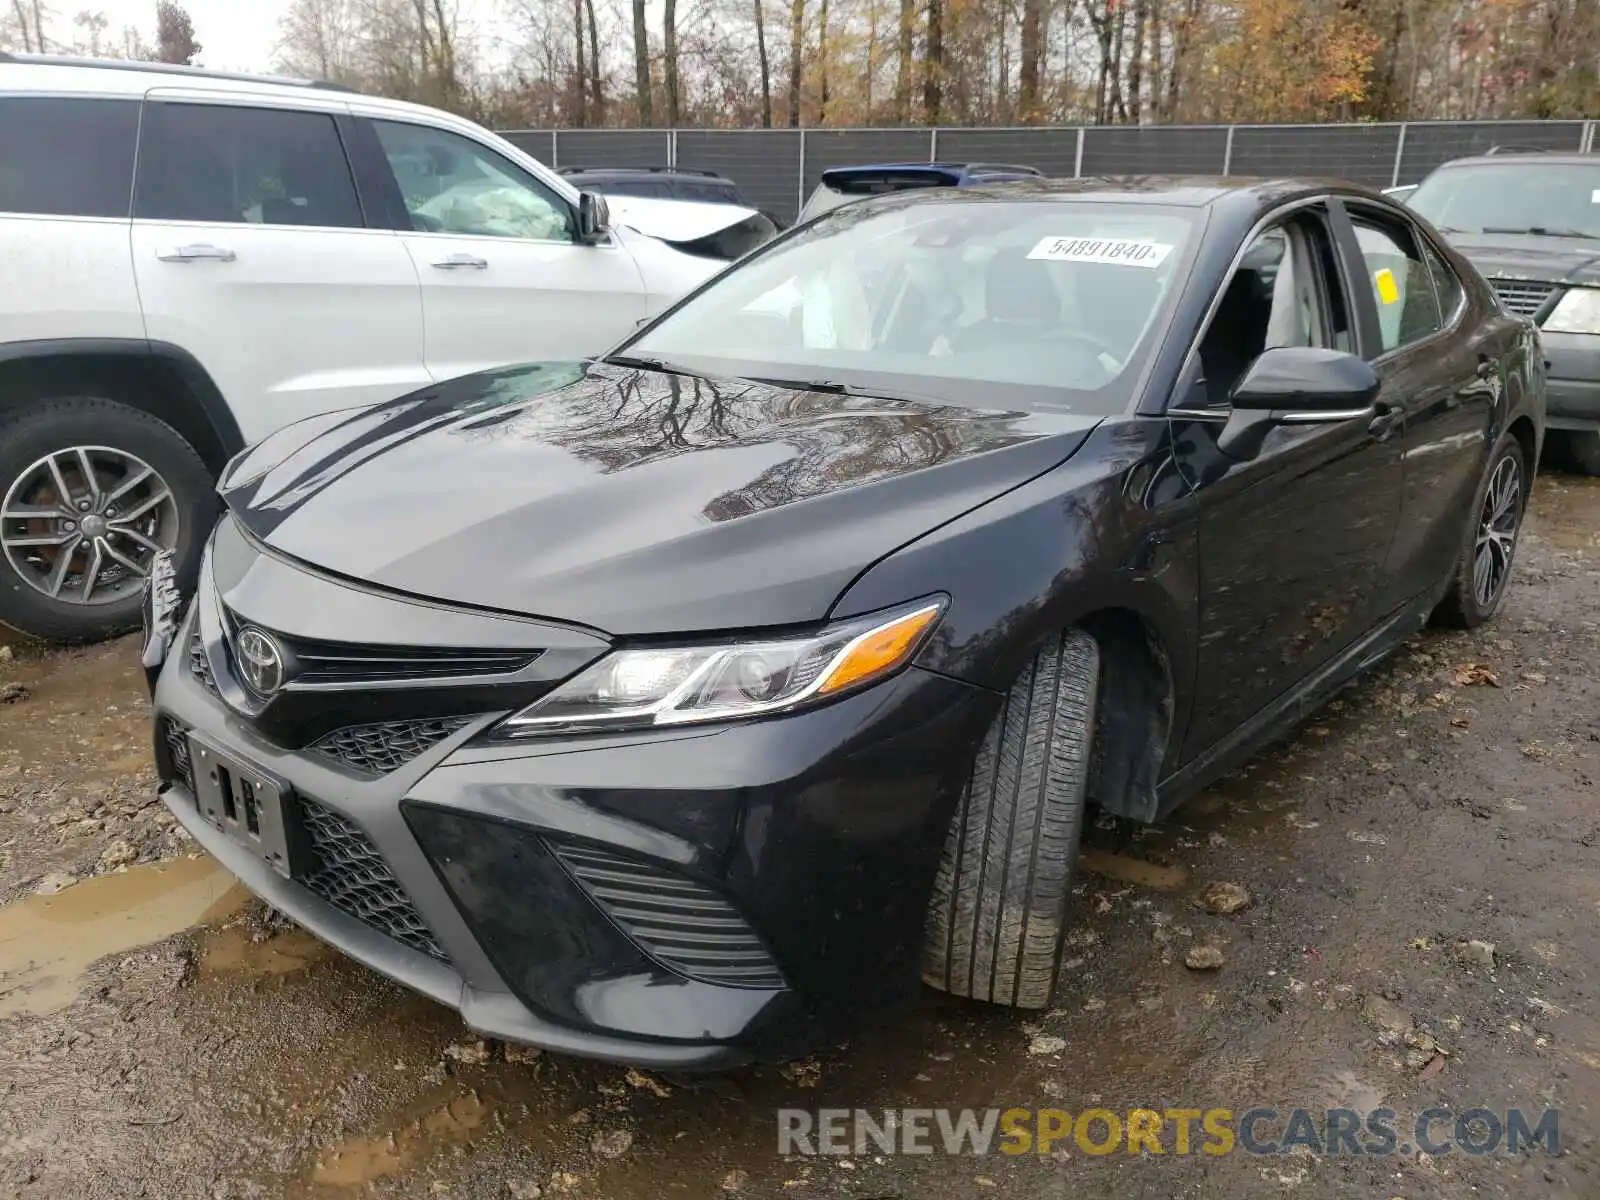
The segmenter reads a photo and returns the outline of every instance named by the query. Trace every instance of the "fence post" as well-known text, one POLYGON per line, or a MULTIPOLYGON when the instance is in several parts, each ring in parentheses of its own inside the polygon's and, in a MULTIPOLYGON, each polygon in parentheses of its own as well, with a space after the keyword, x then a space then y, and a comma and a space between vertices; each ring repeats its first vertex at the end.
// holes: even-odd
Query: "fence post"
POLYGON ((930 135, 929 162, 934 163, 938 161, 938 127, 930 127, 930 135))
POLYGON ((1399 132, 1391 177, 1391 182, 1389 186, 1394 187, 1399 185, 1403 157, 1407 135, 1408 123, 1402 121, 1399 132))
POLYGON ((553 128, 551 131, 551 157, 550 166, 552 170, 558 170, 560 165, 559 160, 559 130, 553 128))
POLYGON ((1084 152, 1085 130, 1083 126, 1079 126, 1077 130, 1074 169, 1074 178, 1081 178, 1084 152))
POLYGON ((1227 177, 1231 172, 1231 164, 1233 152, 1235 125, 1228 125, 1226 134, 1222 175, 1227 177))
POLYGON ((806 133, 805 127, 802 125, 799 130, 799 154, 797 176, 797 216, 804 208, 806 200, 805 183, 805 175, 806 155, 805 151, 806 133))
POLYGON ((675 127, 669 130, 667 157, 667 167, 671 170, 676 170, 678 161, 678 131, 675 127))
POLYGON ((1580 151, 1584 153, 1592 153, 1594 148, 1594 138, 1595 122, 1591 120, 1585 122, 1580 141, 1580 151))

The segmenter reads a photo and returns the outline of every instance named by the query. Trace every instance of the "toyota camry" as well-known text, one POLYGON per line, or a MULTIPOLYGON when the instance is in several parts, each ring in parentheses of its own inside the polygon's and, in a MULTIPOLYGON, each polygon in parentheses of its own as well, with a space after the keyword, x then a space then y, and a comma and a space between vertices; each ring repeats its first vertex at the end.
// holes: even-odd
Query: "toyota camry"
POLYGON ((219 486, 226 504, 191 598, 160 573, 148 593, 145 645, 165 802, 200 843, 268 902, 360 961, 452 1007, 481 1033, 607 1059, 687 1069, 791 1055, 915 1002, 922 986, 1024 1009, 1055 997, 1085 808, 1152 823, 1287 727, 1430 619, 1476 626, 1502 604, 1544 426, 1544 365, 1533 326, 1501 309, 1480 276, 1417 215, 1370 190, 1309 180, 1136 179, 905 191, 838 209, 771 242, 594 361, 540 362, 463 378, 369 409, 317 417, 281 431, 234 460, 219 486))

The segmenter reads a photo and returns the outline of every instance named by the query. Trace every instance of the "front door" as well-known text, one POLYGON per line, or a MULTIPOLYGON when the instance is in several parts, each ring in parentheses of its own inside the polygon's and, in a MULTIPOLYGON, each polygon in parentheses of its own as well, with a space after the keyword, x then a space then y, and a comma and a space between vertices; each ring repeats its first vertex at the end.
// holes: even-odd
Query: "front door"
POLYGON ((200 360, 232 408, 246 441, 256 441, 285 424, 319 413, 388 400, 431 382, 422 360, 423 324, 417 274, 397 233, 366 226, 334 112, 196 101, 152 91, 145 108, 139 147, 131 251, 147 337, 180 346, 200 360))
POLYGON ((1348 273, 1341 265, 1325 207, 1297 208, 1248 247, 1199 345, 1175 411, 1169 410, 1178 462, 1199 496, 1200 648, 1193 714, 1184 745, 1185 762, 1200 754, 1357 640, 1377 620, 1374 601, 1400 511, 1402 439, 1392 427, 1371 428, 1367 418, 1277 428, 1250 461, 1232 461, 1216 450, 1232 386, 1258 354, 1273 346, 1320 346, 1355 352, 1359 347, 1348 273))
POLYGON ((422 280, 427 366, 438 380, 519 362, 587 357, 603 352, 629 332, 646 313, 645 289, 637 264, 616 239, 608 237, 595 246, 576 242, 574 210, 561 195, 496 151, 460 133, 428 125, 373 118, 371 122, 397 186, 407 228, 400 235, 422 280))

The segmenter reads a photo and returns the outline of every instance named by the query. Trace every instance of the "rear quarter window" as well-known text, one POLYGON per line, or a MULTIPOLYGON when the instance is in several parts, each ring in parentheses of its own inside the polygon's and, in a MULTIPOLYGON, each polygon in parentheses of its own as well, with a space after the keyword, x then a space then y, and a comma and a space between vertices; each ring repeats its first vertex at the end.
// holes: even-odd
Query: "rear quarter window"
POLYGON ((0 213, 122 218, 129 216, 139 111, 138 100, 28 97, 0 97, 0 213))

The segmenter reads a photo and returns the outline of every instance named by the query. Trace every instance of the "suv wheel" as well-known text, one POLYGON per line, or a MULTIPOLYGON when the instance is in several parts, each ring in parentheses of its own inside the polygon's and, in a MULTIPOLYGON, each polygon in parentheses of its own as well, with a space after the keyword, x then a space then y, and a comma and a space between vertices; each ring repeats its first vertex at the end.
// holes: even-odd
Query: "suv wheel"
POLYGON ((0 620, 26 633, 62 643, 96 640, 128 629, 138 623, 145 580, 155 554, 172 549, 180 580, 191 580, 215 509, 211 476, 195 451, 178 433, 159 419, 107 398, 74 396, 50 398, 0 417, 0 620))
POLYGON ((1600 431, 1571 431, 1564 435, 1565 447, 1570 464, 1579 472, 1592 476, 1600 476, 1600 431))
POLYGON ((982 744, 947 837, 930 907, 923 956, 923 979, 930 985, 953 994, 1020 1008, 1043 1008, 1050 1003, 1062 955, 1068 904, 1083 821, 1094 734, 1100 660, 1097 643, 1082 630, 1070 630, 1045 644, 1010 690, 982 744))

